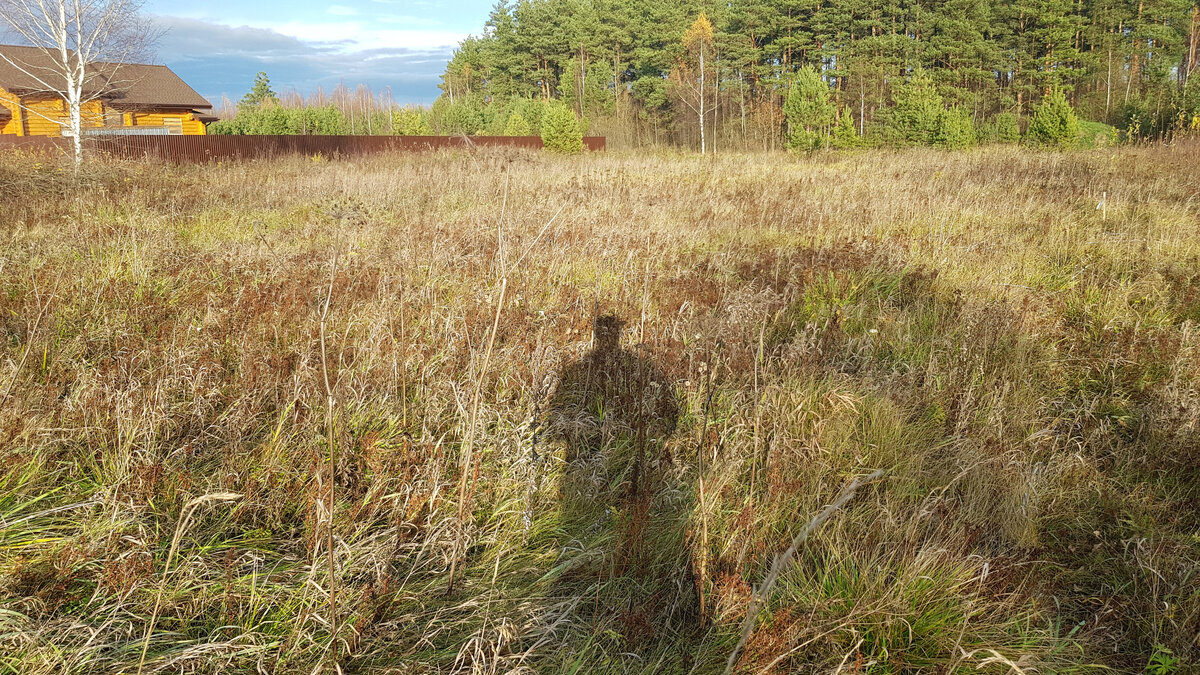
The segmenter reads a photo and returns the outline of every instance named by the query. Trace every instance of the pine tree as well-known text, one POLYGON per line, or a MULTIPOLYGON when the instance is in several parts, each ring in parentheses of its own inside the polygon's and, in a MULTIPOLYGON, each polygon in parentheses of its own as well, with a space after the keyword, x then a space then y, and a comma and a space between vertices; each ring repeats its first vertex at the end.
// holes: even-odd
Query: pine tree
POLYGON ((582 129, 574 112, 563 103, 555 101, 549 105, 543 116, 541 134, 545 149, 554 152, 564 154, 572 154, 581 152, 583 148, 582 137, 582 129))
POLYGON ((623 83, 628 65, 637 41, 633 33, 635 18, 633 4, 625 0, 590 0, 600 21, 595 28, 595 37, 599 48, 595 55, 596 60, 603 59, 605 63, 611 67, 608 71, 608 81, 597 83, 603 90, 611 92, 611 101, 615 111, 626 98, 627 91, 623 83))
POLYGON ((517 47, 527 54, 534 69, 530 76, 541 98, 548 100, 557 95, 561 64, 570 58, 571 50, 569 42, 570 32, 564 24, 573 13, 568 0, 519 0, 513 14, 519 27, 517 47))
POLYGON ((1049 95, 1035 108, 1026 133, 1026 143, 1039 147, 1062 148, 1070 147, 1076 143, 1080 134, 1080 125, 1074 110, 1061 90, 1055 90, 1049 95))
POLYGON ((988 0, 946 0, 936 6, 930 15, 932 31, 928 39, 925 67, 948 103, 962 105, 980 104, 990 105, 996 93, 986 86, 994 78, 1001 59, 1001 53, 995 41, 988 38, 987 34, 991 29, 994 12, 988 0))
POLYGON ((503 135, 508 136, 529 136, 532 132, 530 125, 519 112, 514 112, 509 117, 504 129, 503 135))
POLYGON ((540 135, 542 119, 548 106, 546 102, 539 99, 529 98, 516 98, 509 101, 508 108, 512 114, 519 114, 529 125, 531 135, 540 135))
POLYGON ((828 142, 829 128, 836 120, 836 108, 831 100, 829 88, 813 66, 803 66, 793 80, 784 107, 784 115, 789 127, 789 144, 793 149, 810 150, 823 146, 828 142))
POLYGON ((924 70, 919 69, 913 74, 908 83, 897 88, 895 95, 895 108, 892 119, 899 137, 908 143, 930 145, 936 142, 941 123, 944 106, 942 98, 937 92, 932 80, 924 70))
POLYGON ((1015 113, 1005 112, 994 116, 979 128, 977 135, 979 143, 1016 143, 1020 141, 1020 133, 1019 120, 1015 113))
POLYGON ((480 55, 486 66, 488 94, 496 98, 502 99, 512 96, 532 96, 538 91, 532 77, 535 67, 532 57, 520 48, 521 29, 507 0, 500 0, 493 9, 485 26, 485 38, 480 49, 480 55))
POLYGON ((239 101, 239 106, 245 107, 260 106, 265 102, 278 103, 278 98, 275 92, 271 88, 269 78, 266 73, 261 71, 256 74, 251 90, 239 101))
POLYGON ((483 104, 478 94, 467 96, 460 96, 456 103, 450 103, 445 94, 437 99, 431 110, 431 124, 439 133, 453 135, 462 134, 475 135, 485 128, 485 121, 483 113, 483 104))
POLYGON ((838 120, 833 132, 831 139, 831 145, 836 148, 843 149, 848 149, 857 147, 862 144, 851 112, 848 107, 842 109, 838 116, 838 120))
POLYGON ((964 149, 972 147, 976 144, 976 132, 970 116, 963 108, 956 106, 941 112, 935 144, 939 147, 950 149, 964 149))

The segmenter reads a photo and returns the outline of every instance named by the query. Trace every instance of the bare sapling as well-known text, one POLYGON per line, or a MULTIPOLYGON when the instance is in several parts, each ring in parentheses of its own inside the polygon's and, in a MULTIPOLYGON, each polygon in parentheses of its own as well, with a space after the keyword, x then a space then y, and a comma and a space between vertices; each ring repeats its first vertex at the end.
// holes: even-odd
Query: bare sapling
POLYGON ((329 283, 320 316, 319 334, 321 354, 322 377, 326 400, 325 432, 329 455, 327 468, 326 515, 326 542, 328 562, 329 586, 330 662, 337 669, 338 657, 338 629, 337 598, 338 588, 336 570, 336 555, 334 532, 334 514, 336 494, 336 465, 337 459, 333 417, 335 401, 333 388, 329 375, 327 345, 327 333, 328 317, 337 270, 339 249, 335 248, 331 266, 329 283))

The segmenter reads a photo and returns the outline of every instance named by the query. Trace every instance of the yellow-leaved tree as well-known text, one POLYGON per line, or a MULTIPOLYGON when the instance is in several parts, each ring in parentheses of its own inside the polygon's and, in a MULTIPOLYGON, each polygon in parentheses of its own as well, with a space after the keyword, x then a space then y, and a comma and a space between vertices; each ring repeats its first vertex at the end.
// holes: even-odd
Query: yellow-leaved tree
POLYGON ((699 127, 702 154, 706 153, 707 145, 706 139, 705 118, 712 108, 706 109, 706 82, 710 77, 708 65, 714 51, 714 30, 712 24, 703 11, 685 33, 682 39, 684 54, 671 74, 671 80, 680 98, 697 116, 699 127))

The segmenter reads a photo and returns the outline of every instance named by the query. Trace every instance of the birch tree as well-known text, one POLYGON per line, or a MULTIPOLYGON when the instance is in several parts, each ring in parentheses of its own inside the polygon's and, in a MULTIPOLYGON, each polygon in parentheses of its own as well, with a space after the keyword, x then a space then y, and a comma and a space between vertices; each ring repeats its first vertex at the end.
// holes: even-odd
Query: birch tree
POLYGON ((706 82, 710 78, 711 62, 714 44, 714 27, 703 11, 683 35, 682 42, 685 55, 671 74, 671 79, 679 93, 681 99, 698 117, 702 155, 706 153, 706 116, 712 109, 705 106, 709 96, 706 92, 706 82))
POLYGON ((0 58, 24 74, 32 85, 26 95, 58 97, 65 103, 66 119, 50 116, 33 106, 22 102, 21 106, 27 113, 61 125, 64 135, 72 138, 75 164, 81 163, 85 105, 118 92, 131 82, 123 78, 122 65, 135 62, 146 57, 157 36, 140 14, 142 0, 0 0, 0 30, 32 48, 21 52, 29 56, 8 56, 0 53, 0 58))

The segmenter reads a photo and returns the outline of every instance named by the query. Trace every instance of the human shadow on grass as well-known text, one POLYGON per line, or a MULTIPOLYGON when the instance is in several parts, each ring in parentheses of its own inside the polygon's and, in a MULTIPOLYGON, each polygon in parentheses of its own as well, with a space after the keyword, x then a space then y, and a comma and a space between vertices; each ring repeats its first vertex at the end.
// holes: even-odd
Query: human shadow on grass
POLYGON ((621 346, 622 320, 612 314, 595 317, 593 350, 562 370, 547 409, 546 433, 563 452, 558 498, 559 517, 558 542, 563 555, 562 569, 553 583, 553 594, 584 598, 579 611, 595 626, 606 625, 620 631, 632 646, 641 643, 652 650, 651 640, 690 631, 696 625, 697 600, 685 532, 692 492, 679 484, 668 442, 678 428, 679 408, 674 387, 643 346, 627 348, 621 346))

